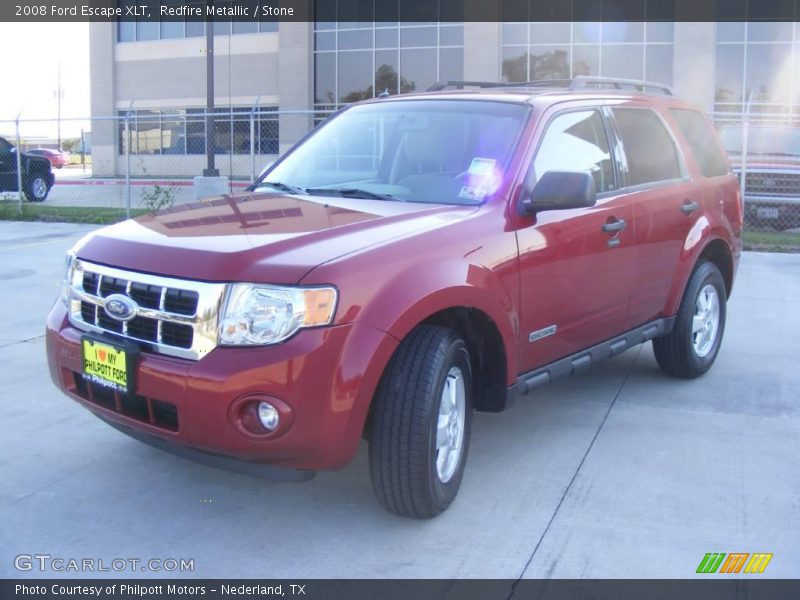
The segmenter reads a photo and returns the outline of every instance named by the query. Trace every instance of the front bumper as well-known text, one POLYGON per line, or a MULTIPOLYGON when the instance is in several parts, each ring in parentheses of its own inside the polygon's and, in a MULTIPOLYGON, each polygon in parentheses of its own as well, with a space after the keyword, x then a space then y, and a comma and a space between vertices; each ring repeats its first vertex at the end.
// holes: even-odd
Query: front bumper
POLYGON ((217 348, 197 362, 142 351, 136 362, 134 394, 126 397, 101 390, 82 377, 81 332, 69 323, 63 303, 58 300, 48 316, 46 336, 48 360, 53 381, 65 393, 103 419, 125 430, 159 440, 170 447, 181 446, 220 458, 216 467, 232 459, 302 470, 334 469, 346 465, 357 451, 371 400, 382 372, 397 344, 393 337, 361 323, 304 330, 286 342, 274 346, 245 348, 217 348), (240 426, 233 412, 247 397, 274 398, 287 414, 282 414, 283 425, 270 435, 251 435, 240 426))

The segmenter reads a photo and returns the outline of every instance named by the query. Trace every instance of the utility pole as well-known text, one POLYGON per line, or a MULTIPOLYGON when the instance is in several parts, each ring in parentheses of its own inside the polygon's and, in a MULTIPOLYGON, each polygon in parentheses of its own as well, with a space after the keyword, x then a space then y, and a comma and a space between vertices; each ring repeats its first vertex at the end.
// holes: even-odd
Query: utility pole
MULTIPOLYGON (((207 177, 215 177, 219 176, 219 172, 215 166, 214 127, 214 20, 205 20, 206 46, 206 76, 207 80, 206 125, 206 147, 207 167, 202 174, 207 177)), ((214 0, 207 0, 207 6, 213 8, 214 0)))

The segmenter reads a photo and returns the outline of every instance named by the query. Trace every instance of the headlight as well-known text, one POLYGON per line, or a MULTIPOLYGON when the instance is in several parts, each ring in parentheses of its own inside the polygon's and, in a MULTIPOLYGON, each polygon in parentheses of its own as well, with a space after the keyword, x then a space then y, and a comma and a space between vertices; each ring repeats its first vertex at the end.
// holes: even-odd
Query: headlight
POLYGON ((62 282, 62 291, 61 296, 65 304, 69 306, 70 289, 71 287, 74 271, 74 262, 76 255, 74 250, 70 250, 66 253, 65 260, 65 269, 64 278, 62 282))
POLYGON ((219 331, 220 343, 224 345, 264 345, 277 343, 287 339, 302 328, 329 325, 333 320, 337 298, 337 290, 331 287, 297 288, 247 284, 232 284, 229 289, 219 331))

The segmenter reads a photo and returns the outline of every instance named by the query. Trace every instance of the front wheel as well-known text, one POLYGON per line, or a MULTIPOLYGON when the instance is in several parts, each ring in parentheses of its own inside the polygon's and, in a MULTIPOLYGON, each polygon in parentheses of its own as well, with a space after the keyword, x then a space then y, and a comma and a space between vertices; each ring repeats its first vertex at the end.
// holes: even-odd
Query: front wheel
POLYGON ((681 303, 672 332, 666 336, 652 340, 656 359, 662 371, 675 377, 690 379, 704 374, 711 366, 715 360, 721 344, 726 320, 726 288, 720 271, 712 262, 701 262, 692 273, 681 303))
POLYGON ((416 518, 431 518, 441 513, 452 503, 459 489, 465 465, 471 429, 472 409, 472 374, 468 350, 463 340, 449 328, 423 324, 413 331, 401 344, 386 369, 375 397, 369 436, 371 478, 374 491, 381 504, 391 513, 416 518))
POLYGON ((31 176, 24 186, 24 191, 26 196, 30 202, 43 202, 46 198, 49 192, 49 186, 44 176, 38 173, 31 176))

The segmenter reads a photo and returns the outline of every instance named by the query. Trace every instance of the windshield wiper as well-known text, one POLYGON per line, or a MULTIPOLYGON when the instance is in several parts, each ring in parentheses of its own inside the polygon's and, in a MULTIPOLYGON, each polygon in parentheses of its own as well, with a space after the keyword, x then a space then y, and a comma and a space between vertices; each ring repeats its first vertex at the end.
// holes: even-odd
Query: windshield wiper
POLYGON ((357 198, 381 200, 395 201, 400 200, 392 195, 375 193, 370 191, 356 188, 309 188, 305 192, 310 195, 327 196, 336 196, 350 198, 357 198))
POLYGON ((277 190, 293 194, 303 194, 306 192, 301 188, 280 182, 274 181, 261 181, 255 187, 269 186, 277 190))

